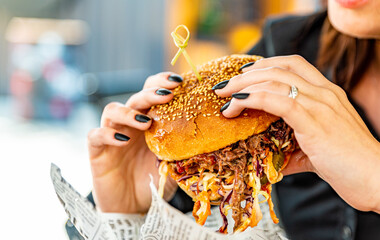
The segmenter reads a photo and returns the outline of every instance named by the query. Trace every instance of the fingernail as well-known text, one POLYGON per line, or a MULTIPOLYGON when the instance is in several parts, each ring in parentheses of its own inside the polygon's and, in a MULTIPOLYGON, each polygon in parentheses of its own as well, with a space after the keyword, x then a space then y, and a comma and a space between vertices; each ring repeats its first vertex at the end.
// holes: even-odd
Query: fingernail
POLYGON ((184 80, 183 79, 180 75, 176 74, 173 74, 169 76, 168 79, 168 80, 180 83, 184 80))
POLYGON ((212 90, 222 89, 223 88, 228 84, 229 80, 224 80, 226 81, 223 81, 219 83, 212 87, 212 90))
POLYGON ((135 120, 140 121, 138 122, 146 123, 150 121, 151 119, 150 117, 145 115, 139 114, 138 114, 135 116, 135 120))
POLYGON ((120 141, 127 141, 131 139, 127 136, 119 133, 115 133, 115 136, 114 134, 115 139, 119 140, 120 141))
POLYGON ((164 95, 168 95, 172 93, 170 90, 162 88, 161 88, 157 90, 156 89, 156 94, 164 96, 164 95))
POLYGON ((251 94, 247 93, 235 93, 231 95, 233 96, 231 97, 238 99, 244 99, 249 98, 247 97, 251 94))
POLYGON ((241 71, 245 68, 253 65, 255 62, 250 62, 243 65, 243 66, 239 68, 239 71, 241 71))
POLYGON ((231 102, 231 101, 227 102, 226 104, 221 107, 220 112, 222 112, 228 108, 231 102))

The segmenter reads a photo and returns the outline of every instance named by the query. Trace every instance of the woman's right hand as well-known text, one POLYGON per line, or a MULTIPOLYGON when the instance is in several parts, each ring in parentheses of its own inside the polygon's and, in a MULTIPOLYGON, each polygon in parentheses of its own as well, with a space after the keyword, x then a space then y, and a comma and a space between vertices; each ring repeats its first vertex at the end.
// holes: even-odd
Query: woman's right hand
MULTIPOLYGON (((149 187, 150 179, 149 174, 152 175, 156 186, 157 186, 159 177, 156 162, 156 157, 148 148, 145 142, 144 131, 148 129, 152 122, 151 118, 145 114, 151 106, 168 102, 174 97, 170 90, 176 87, 182 82, 182 78, 178 75, 166 72, 149 77, 145 83, 143 90, 130 97, 126 104, 116 103, 111 103, 106 106, 101 117, 101 127, 91 130, 88 136, 88 148, 93 180, 93 192, 97 206, 102 212, 127 213, 146 213, 150 207, 151 197, 151 192, 149 187)), ((169 178, 165 187, 165 193, 164 198, 169 201, 173 196, 177 188, 177 184, 169 178)))

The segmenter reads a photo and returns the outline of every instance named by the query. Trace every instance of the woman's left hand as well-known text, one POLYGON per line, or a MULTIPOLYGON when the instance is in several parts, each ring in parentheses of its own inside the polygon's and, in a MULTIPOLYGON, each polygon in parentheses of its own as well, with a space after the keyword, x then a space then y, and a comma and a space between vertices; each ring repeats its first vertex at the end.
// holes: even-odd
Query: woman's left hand
POLYGON ((220 96, 225 97, 232 96, 232 100, 223 110, 223 115, 228 118, 237 117, 244 108, 260 109, 283 118, 294 130, 295 136, 302 151, 294 153, 288 165, 282 173, 287 174, 310 171, 316 173, 333 187, 338 194, 348 203, 359 210, 380 212, 380 143, 375 140, 358 114, 349 101, 343 89, 329 81, 313 66, 300 56, 284 56, 264 59, 257 62, 251 66, 243 69, 243 73, 231 79, 225 87, 214 91, 220 96), (291 86, 296 86, 299 92, 295 100, 289 96, 291 86))

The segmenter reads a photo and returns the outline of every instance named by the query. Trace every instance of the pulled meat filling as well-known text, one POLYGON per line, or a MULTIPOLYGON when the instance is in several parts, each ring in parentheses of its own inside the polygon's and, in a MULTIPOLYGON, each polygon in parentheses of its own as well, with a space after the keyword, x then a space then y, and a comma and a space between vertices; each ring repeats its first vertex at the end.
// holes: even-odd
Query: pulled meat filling
POLYGON ((254 135, 244 140, 239 141, 224 148, 210 153, 201 154, 185 160, 167 163, 169 168, 169 172, 174 179, 183 184, 196 194, 193 214, 199 224, 203 224, 209 214, 209 210, 203 209, 210 204, 220 204, 220 211, 224 220, 224 225, 220 228, 220 232, 226 233, 227 229, 227 225, 226 216, 229 209, 232 209, 232 216, 235 221, 234 231, 243 231, 249 226, 254 227, 261 218, 261 214, 258 204, 258 193, 264 195, 271 209, 271 214, 273 221, 277 223, 278 221, 273 211, 273 205, 270 198, 271 184, 280 181, 282 176, 279 172, 285 165, 290 154, 295 149, 295 138, 292 130, 282 119, 271 124, 267 130, 257 135, 254 135), (245 201, 245 205, 243 208, 241 203, 245 201))

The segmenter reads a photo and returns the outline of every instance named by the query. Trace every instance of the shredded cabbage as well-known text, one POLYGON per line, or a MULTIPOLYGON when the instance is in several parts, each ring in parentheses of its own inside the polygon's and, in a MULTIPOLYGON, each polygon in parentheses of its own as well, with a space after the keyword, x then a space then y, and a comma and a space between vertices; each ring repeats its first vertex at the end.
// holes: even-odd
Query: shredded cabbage
POLYGON ((287 147, 290 143, 290 141, 285 142, 283 145, 282 143, 281 149, 287 147))
POLYGON ((222 182, 223 189, 228 190, 232 190, 234 186, 234 181, 232 184, 226 185, 222 182))

